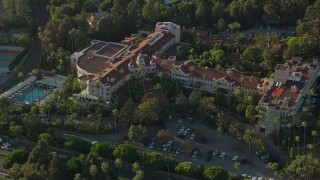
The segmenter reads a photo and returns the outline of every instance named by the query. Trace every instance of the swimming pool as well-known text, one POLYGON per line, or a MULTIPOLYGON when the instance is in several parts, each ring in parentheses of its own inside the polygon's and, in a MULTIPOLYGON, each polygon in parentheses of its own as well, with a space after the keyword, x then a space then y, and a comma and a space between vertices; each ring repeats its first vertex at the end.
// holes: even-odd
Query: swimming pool
POLYGON ((8 52, 4 51, 0 51, 0 68, 3 68, 8 67, 11 62, 12 61, 13 61, 19 52, 12 51, 8 52))
POLYGON ((33 102, 37 100, 35 99, 41 99, 44 94, 45 94, 46 90, 42 88, 34 87, 36 88, 34 88, 30 90, 25 93, 24 94, 24 95, 16 100, 19 102, 27 103, 31 103, 33 102))

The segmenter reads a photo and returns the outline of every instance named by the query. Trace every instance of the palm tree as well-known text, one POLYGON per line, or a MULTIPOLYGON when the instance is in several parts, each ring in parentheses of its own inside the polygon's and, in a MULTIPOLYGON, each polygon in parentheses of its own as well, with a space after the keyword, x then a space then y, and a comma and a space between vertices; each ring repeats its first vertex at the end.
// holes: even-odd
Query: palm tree
POLYGON ((292 125, 293 124, 289 123, 288 122, 287 127, 289 131, 288 142, 288 156, 290 152, 289 153, 290 149, 291 135, 291 131, 292 125))
POLYGON ((298 156, 300 153, 300 148, 299 144, 300 140, 300 136, 295 136, 295 141, 297 142, 298 150, 298 156))
POLYGON ((246 129, 243 135, 243 139, 247 144, 248 142, 249 156, 249 162, 251 162, 251 148, 252 144, 255 139, 254 136, 255 134, 253 129, 246 129))
POLYGON ((238 136, 239 128, 240 128, 240 124, 238 123, 232 122, 229 127, 229 132, 237 136, 238 136))
POLYGON ((114 109, 112 110, 112 114, 114 117, 115 131, 116 133, 118 126, 117 116, 118 118, 119 113, 118 109, 114 109))
POLYGON ((145 95, 145 86, 144 79, 146 75, 146 73, 144 67, 139 66, 139 70, 138 79, 139 77, 143 88, 143 91, 145 95))
POLYGON ((274 121, 274 128, 277 134, 277 139, 278 143, 277 141, 278 145, 278 150, 280 148, 279 145, 280 141, 279 136, 279 131, 280 121, 280 117, 279 116, 275 118, 274 121))
POLYGON ((118 171, 120 177, 120 169, 122 168, 123 164, 123 162, 121 158, 116 158, 115 163, 116 168, 118 168, 118 171))
POLYGON ((144 176, 144 171, 140 170, 139 169, 136 173, 136 174, 133 179, 134 180, 143 180, 144 176))
POLYGON ((75 174, 74 180, 82 180, 84 178, 82 178, 80 173, 76 173, 78 174, 75 174))
POLYGON ((238 162, 237 161, 234 165, 234 168, 238 171, 240 168, 241 164, 238 162))
POLYGON ((315 131, 311 131, 311 134, 313 138, 313 143, 315 146, 316 140, 316 138, 318 135, 317 131, 313 130, 315 131))
POLYGON ((312 138, 313 136, 313 146, 317 145, 316 144, 316 138, 318 135, 317 130, 316 132, 315 130, 311 132, 312 138))
POLYGON ((307 120, 308 112, 309 111, 307 107, 303 107, 302 110, 305 116, 305 122, 307 120))
MULTIPOLYGON (((234 91, 234 95, 238 100, 238 106, 240 107, 240 105, 242 101, 242 97, 243 93, 241 88, 240 87, 236 87, 234 91)), ((238 108, 237 107, 238 117, 239 121, 240 120, 240 116, 241 108, 238 108)), ((260 107, 259 105, 258 107, 260 107)))
POLYGON ((25 74, 26 73, 20 72, 19 71, 18 76, 22 82, 22 86, 23 85, 25 74))
POLYGON ((228 82, 226 86, 227 87, 228 97, 228 114, 229 114, 228 118, 230 118, 230 96, 231 92, 230 94, 231 88, 231 84, 228 82))
POLYGON ((109 174, 108 173, 110 169, 110 164, 109 166, 108 162, 102 162, 101 165, 101 169, 104 174, 105 172, 106 178, 106 180, 110 179, 109 178, 109 174))
MULTIPOLYGON (((290 113, 292 117, 291 126, 292 124, 292 137, 296 136, 295 135, 295 124, 294 120, 295 122, 295 118, 297 114, 297 112, 295 111, 293 111, 290 113)), ((294 147, 294 139, 292 138, 293 139, 292 142, 293 146, 291 147, 294 147)))
POLYGON ((310 152, 311 153, 314 148, 314 145, 312 144, 307 144, 307 147, 310 152))
POLYGON ((306 133, 307 123, 308 122, 304 121, 300 123, 302 124, 301 125, 304 129, 304 148, 306 145, 306 133))
POLYGON ((218 134, 218 149, 220 146, 220 135, 222 132, 222 128, 220 127, 219 126, 217 130, 218 134))
POLYGON ((160 94, 158 94, 160 100, 161 100, 162 94, 162 85, 158 83, 157 83, 155 87, 155 89, 159 92, 160 90, 160 94))
POLYGON ((140 170, 141 170, 141 168, 139 162, 134 162, 136 163, 132 164, 132 171, 136 173, 140 170))
POLYGON ((96 165, 91 165, 89 170, 90 174, 93 178, 94 180, 98 172, 98 169, 96 165))

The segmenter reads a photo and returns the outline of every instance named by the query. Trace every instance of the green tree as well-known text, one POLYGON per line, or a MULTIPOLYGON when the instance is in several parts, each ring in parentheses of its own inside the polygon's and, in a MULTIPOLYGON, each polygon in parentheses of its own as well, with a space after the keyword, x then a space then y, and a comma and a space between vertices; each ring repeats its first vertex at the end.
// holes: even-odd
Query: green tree
POLYGON ((23 178, 23 173, 21 165, 17 163, 15 163, 10 169, 8 173, 8 174, 11 178, 16 180, 17 179, 23 178))
POLYGON ((101 169, 104 174, 105 174, 106 178, 106 180, 110 179, 109 178, 109 172, 111 168, 108 162, 102 162, 101 165, 101 169))
POLYGON ((200 100, 199 104, 198 109, 197 108, 198 113, 203 120, 205 120, 209 115, 209 114, 214 112, 215 108, 214 102, 214 98, 212 97, 204 97, 200 100))
POLYGON ((132 163, 136 161, 138 157, 138 155, 136 149, 132 146, 128 144, 119 144, 121 145, 117 145, 113 152, 113 156, 116 158, 119 158, 124 160, 129 163, 132 163))
POLYGON ((98 173, 98 169, 96 165, 91 165, 89 169, 90 174, 93 178, 94 180, 95 178, 96 177, 98 173))
POLYGON ((141 168, 139 162, 136 162, 132 164, 132 170, 135 174, 136 173, 140 170, 141 170, 141 168))
POLYGON ((175 171, 176 173, 190 177, 202 179, 202 168, 196 165, 192 164, 188 162, 183 162, 179 163, 175 168, 175 171))
POLYGON ((39 135, 38 141, 41 140, 41 141, 45 141, 48 143, 46 144, 50 144, 49 145, 53 143, 53 138, 51 134, 49 133, 43 133, 39 135))
POLYGON ((103 143, 97 143, 93 145, 92 146, 90 150, 90 153, 96 153, 98 156, 106 158, 111 156, 113 152, 114 148, 114 145, 103 143))
POLYGON ((29 153, 24 149, 18 148, 20 149, 15 149, 15 150, 11 152, 7 155, 5 157, 3 160, 3 166, 5 169, 9 169, 10 168, 16 163, 20 164, 21 165, 25 163, 28 159, 29 153))
POLYGON ((146 127, 142 127, 141 125, 131 125, 128 133, 128 138, 132 141, 140 141, 145 135, 146 131, 146 127))
POLYGON ((267 162, 266 168, 269 169, 273 171, 279 169, 279 164, 277 163, 269 162, 268 164, 267 162))
POLYGON ((112 112, 113 117, 114 115, 114 119, 115 131, 117 131, 118 127, 118 119, 119 113, 118 109, 113 109, 112 112))
POLYGON ((237 170, 239 170, 241 166, 242 165, 238 162, 237 161, 234 165, 234 168, 237 170))
POLYGON ((50 160, 49 153, 49 149, 48 145, 46 141, 42 141, 40 140, 33 149, 30 154, 28 159, 28 163, 31 164, 36 164, 41 166, 42 165, 46 165, 48 164, 50 160))
POLYGON ((127 125, 132 123, 133 122, 133 118, 132 114, 134 114, 135 109, 135 105, 132 99, 130 98, 129 98, 121 109, 120 108, 119 117, 120 119, 126 122, 127 125))
POLYGON ((123 162, 121 158, 116 158, 115 163, 116 168, 118 168, 119 172, 119 177, 120 175, 120 169, 122 168, 123 164, 123 162))
POLYGON ((255 137, 255 133, 253 129, 246 129, 243 135, 244 142, 245 141, 248 145, 249 157, 249 161, 251 161, 251 149, 253 144, 257 139, 255 137))
POLYGON ((149 170, 157 170, 162 169, 165 165, 165 160, 163 154, 157 152, 153 152, 147 152, 143 153, 142 157, 141 158, 141 163, 142 167, 143 167, 149 170))
POLYGON ((11 134, 16 136, 17 140, 21 134, 22 134, 23 130, 22 126, 20 125, 11 125, 9 130, 11 134))
POLYGON ((303 127, 304 131, 304 149, 306 146, 306 130, 308 125, 306 121, 302 121, 304 122, 301 122, 301 126, 303 127))
POLYGON ((207 1, 201 0, 203 1, 199 1, 199 2, 196 9, 195 14, 195 15, 197 19, 203 27, 206 27, 209 21, 209 19, 211 12, 210 6, 208 2, 209 1, 207 1))
POLYGON ((204 170, 203 174, 204 178, 204 179, 209 180, 217 180, 228 179, 229 175, 228 177, 228 172, 224 169, 223 169, 220 167, 215 166, 211 166, 204 170))
POLYGON ((144 171, 140 170, 139 169, 136 173, 136 174, 133 179, 134 180, 143 180, 144 178, 144 171))
POLYGON ((298 150, 298 155, 300 155, 300 140, 301 140, 300 136, 295 136, 295 141, 297 142, 298 150))
POLYGON ((159 118, 159 101, 155 98, 147 98, 146 100, 140 103, 134 114, 134 118, 138 124, 143 124, 147 125, 150 124, 154 124, 158 122, 159 118))

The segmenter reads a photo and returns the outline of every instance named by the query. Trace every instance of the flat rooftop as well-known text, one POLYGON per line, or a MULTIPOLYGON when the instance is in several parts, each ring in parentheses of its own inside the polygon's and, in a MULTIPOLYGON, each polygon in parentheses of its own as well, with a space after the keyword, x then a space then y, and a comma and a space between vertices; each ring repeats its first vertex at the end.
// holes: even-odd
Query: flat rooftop
POLYGON ((304 87, 305 86, 305 82, 298 81, 294 81, 288 80, 287 82, 279 87, 280 86, 275 86, 271 89, 269 91, 267 95, 263 100, 263 102, 273 106, 281 108, 280 107, 282 102, 284 101, 288 103, 288 107, 293 107, 296 102, 297 98, 298 100, 299 95, 304 87), (292 91, 291 90, 291 86, 295 86, 297 87, 297 91, 296 92, 292 91))
POLYGON ((96 54, 108 57, 110 58, 119 53, 127 47, 126 45, 115 43, 110 42, 107 44, 106 45, 96 52, 96 54))
POLYGON ((99 41, 99 42, 96 43, 90 46, 86 49, 82 51, 83 55, 82 54, 77 63, 77 64, 81 69, 85 70, 89 73, 97 74, 110 66, 109 62, 115 55, 123 53, 128 46, 116 43, 99 41))

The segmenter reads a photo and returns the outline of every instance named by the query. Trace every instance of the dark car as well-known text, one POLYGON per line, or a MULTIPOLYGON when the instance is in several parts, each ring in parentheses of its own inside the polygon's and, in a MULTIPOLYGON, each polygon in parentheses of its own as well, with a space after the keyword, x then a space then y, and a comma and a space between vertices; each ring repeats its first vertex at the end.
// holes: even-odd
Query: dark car
POLYGON ((247 159, 245 158, 239 158, 238 161, 240 164, 244 164, 247 163, 247 159))
POLYGON ((210 161, 213 157, 212 153, 215 152, 213 150, 209 150, 207 154, 207 159, 205 160, 210 161))

